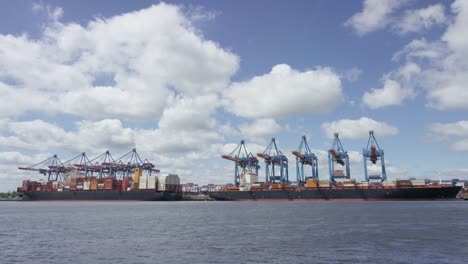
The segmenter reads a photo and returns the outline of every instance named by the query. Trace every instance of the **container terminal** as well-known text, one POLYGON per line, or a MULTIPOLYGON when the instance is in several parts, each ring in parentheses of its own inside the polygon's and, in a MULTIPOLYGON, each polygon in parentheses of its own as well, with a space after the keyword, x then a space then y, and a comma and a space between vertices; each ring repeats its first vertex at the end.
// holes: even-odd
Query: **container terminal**
POLYGON ((234 180, 232 184, 222 185, 209 184, 201 187, 193 183, 181 184, 178 174, 160 174, 153 164, 146 159, 142 160, 135 149, 115 160, 109 151, 89 160, 85 152, 67 161, 63 162, 55 155, 41 162, 28 167, 19 167, 20 170, 36 171, 46 176, 47 180, 36 181, 24 180, 22 186, 17 189, 25 200, 144 200, 148 201, 171 200, 260 200, 264 199, 277 200, 424 200, 442 199, 468 198, 468 191, 460 184, 467 184, 459 181, 434 181, 427 179, 404 179, 388 180, 383 149, 378 144, 373 131, 369 131, 367 146, 363 150, 364 181, 358 181, 351 176, 348 152, 344 149, 338 134, 335 133, 332 145, 328 152, 328 168, 329 174, 327 180, 319 179, 318 158, 311 150, 304 135, 301 140, 298 149, 292 152, 296 160, 296 180, 290 181, 288 169, 288 159, 277 146, 276 139, 272 138, 264 152, 254 155, 247 151, 244 140, 229 154, 220 156, 234 163, 234 180), (381 174, 368 174, 368 164, 379 165, 381 174), (259 177, 260 162, 259 157, 264 161, 265 178, 262 182, 259 177))
POLYGON ((91 160, 83 153, 67 161, 63 162, 55 155, 41 162, 28 167, 19 167, 20 170, 36 171, 47 177, 47 181, 36 181, 24 180, 22 184, 18 189, 24 200, 130 200, 153 201, 181 200, 182 196, 179 176, 175 174, 162 174, 158 176, 159 170, 155 169, 155 165, 146 159, 142 160, 136 150, 134 149, 116 160, 108 151, 91 160))
POLYGON ((367 146, 362 150, 365 181, 359 182, 351 177, 349 158, 348 152, 344 148, 339 138, 339 134, 335 132, 332 147, 328 150, 329 180, 319 180, 318 160, 316 155, 310 149, 305 136, 303 136, 298 149, 292 152, 296 160, 296 180, 294 185, 289 178, 288 165, 288 159, 277 146, 275 138, 272 138, 265 151, 254 156, 251 152, 247 152, 244 140, 228 155, 222 155, 223 158, 234 162, 234 181, 232 186, 212 192, 208 195, 217 200, 260 200, 264 199, 277 200, 343 200, 347 199, 366 200, 417 200, 454 199, 460 192, 463 186, 457 186, 458 182, 452 182, 448 185, 424 179, 403 179, 391 180, 387 179, 384 151, 379 145, 373 131, 369 131, 367 146), (260 183, 258 172, 260 162, 258 158, 264 159, 265 175, 264 181, 260 183), (368 163, 376 165, 380 163, 380 174, 368 174, 368 163), (306 175, 305 168, 311 173, 306 175))

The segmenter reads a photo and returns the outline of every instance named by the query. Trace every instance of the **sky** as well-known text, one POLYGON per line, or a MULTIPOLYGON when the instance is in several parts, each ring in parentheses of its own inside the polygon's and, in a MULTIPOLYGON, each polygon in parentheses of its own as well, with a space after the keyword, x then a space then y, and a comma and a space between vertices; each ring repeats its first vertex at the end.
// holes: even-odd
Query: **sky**
MULTIPOLYGON (((84 151, 91 158, 109 150, 115 159, 135 147, 142 158, 148 158, 164 173, 178 173, 182 182, 209 183, 227 183, 233 180, 233 163, 220 157, 231 152, 243 139, 249 151, 255 154, 264 151, 273 136, 278 146, 289 159, 289 179, 295 179, 295 160, 290 152, 299 147, 302 135, 306 135, 310 147, 319 159, 319 178, 328 179, 327 150, 332 146, 334 133, 338 131, 343 146, 350 156, 351 177, 364 180, 362 150, 367 144, 369 130, 374 130, 378 143, 385 153, 388 178, 457 178, 467 180, 468 122, 465 117, 468 107, 468 43, 468 1, 365 0, 361 1, 211 1, 10 1, 1 3, 0 14, 0 191, 15 190, 23 179, 38 179, 42 177, 34 172, 20 171, 16 167, 33 165, 55 154, 64 162, 84 151)), ((380 173, 378 166, 369 166, 372 174, 380 173)), ((261 162, 260 176, 264 175, 264 166, 261 162)))

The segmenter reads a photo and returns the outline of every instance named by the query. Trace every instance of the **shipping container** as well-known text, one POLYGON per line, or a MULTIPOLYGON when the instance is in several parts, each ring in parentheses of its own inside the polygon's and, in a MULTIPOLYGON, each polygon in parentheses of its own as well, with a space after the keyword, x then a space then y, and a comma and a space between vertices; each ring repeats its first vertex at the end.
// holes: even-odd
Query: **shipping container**
POLYGON ((149 176, 148 178, 147 185, 147 189, 149 189, 153 190, 157 188, 157 177, 155 176, 149 176))
POLYGON ((157 190, 160 191, 171 191, 168 189, 173 189, 180 185, 180 180, 178 175, 174 174, 164 174, 158 177, 157 187, 158 186, 157 190))
POLYGON ((88 180, 87 180, 83 182, 83 190, 85 191, 89 191, 90 189, 91 182, 88 180))
POLYGON ((147 189, 148 180, 148 176, 140 176, 139 180, 139 184, 138 185, 140 190, 144 190, 147 189))

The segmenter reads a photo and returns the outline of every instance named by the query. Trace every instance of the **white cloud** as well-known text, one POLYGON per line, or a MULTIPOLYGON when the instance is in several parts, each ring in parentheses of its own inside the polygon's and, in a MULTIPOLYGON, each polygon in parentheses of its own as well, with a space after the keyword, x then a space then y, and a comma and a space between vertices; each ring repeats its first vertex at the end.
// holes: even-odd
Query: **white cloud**
POLYGON ((463 120, 455 123, 435 123, 430 126, 430 130, 436 133, 449 136, 464 136, 468 137, 468 121, 463 120))
POLYGON ((362 74, 363 72, 363 70, 357 67, 354 67, 350 69, 343 74, 343 78, 344 78, 350 82, 354 82, 357 81, 362 74))
POLYGON ((250 80, 243 82, 234 83, 224 92, 224 105, 227 110, 239 116, 254 118, 258 117, 265 118, 284 118, 295 114, 318 113, 327 111, 333 108, 342 101, 342 95, 341 82, 338 75, 328 68, 319 68, 315 70, 309 70, 302 72, 292 69, 289 65, 281 64, 273 67, 270 73, 260 76, 255 77, 250 80))
POLYGON ((355 14, 345 22, 345 26, 351 27, 355 30, 357 34, 362 35, 377 30, 385 28, 391 21, 391 14, 400 7, 408 1, 406 0, 365 0, 363 6, 363 10, 360 12, 355 14))
POLYGON ((369 130, 374 130, 376 136, 379 137, 390 135, 395 135, 399 133, 399 129, 384 122, 380 122, 366 117, 362 117, 356 120, 346 119, 331 122, 327 122, 322 124, 322 128, 325 133, 329 138, 333 138, 335 132, 339 132, 340 138, 348 138, 352 139, 367 138, 369 135, 369 130))
POLYGON ((159 127, 163 129, 214 129, 216 122, 211 116, 215 109, 220 105, 218 96, 214 94, 207 94, 209 95, 204 95, 193 98, 182 98, 184 97, 171 98, 168 103, 159 122, 159 127))
MULTIPOLYGON (((26 35, 17 36, 7 35, 0 35, 0 51, 3 55, 0 64, 0 88, 5 99, 19 102, 19 107, 1 113, 5 116, 17 116, 27 111, 67 113, 83 117, 102 118, 116 117, 130 119, 158 119, 163 112, 167 99, 175 94, 191 97, 219 92, 223 88, 227 86, 231 77, 238 69, 239 57, 223 49, 216 43, 205 39, 178 7, 162 3, 148 8, 108 18, 97 18, 84 26, 74 23, 65 24, 58 21, 51 21, 46 24, 42 35, 37 39, 32 39, 26 35), (103 81, 106 85, 94 85, 103 81)), ((59 19, 60 11, 53 11, 52 16, 59 19)), ((35 10, 48 8, 36 6, 35 10)))
POLYGON ((429 107, 440 110, 459 109, 468 109, 468 91, 465 84, 468 83, 468 62, 466 59, 468 56, 468 38, 465 33, 468 22, 468 3, 465 1, 455 1, 451 7, 454 16, 440 40, 430 42, 424 39, 413 40, 400 51, 393 56, 394 60, 404 59, 406 64, 410 63, 417 64, 420 70, 419 73, 414 73, 410 81, 410 85, 426 92, 427 104, 429 107))
POLYGON ((131 149, 134 145, 134 132, 129 128, 124 128, 120 120, 112 119, 108 119, 95 122, 86 121, 76 122, 77 131, 66 131, 62 128, 56 125, 40 120, 17 122, 11 122, 7 123, 7 129, 11 136, 0 136, 0 146, 16 148, 20 149, 46 151, 56 149, 62 149, 74 152, 90 151, 99 149, 103 150, 108 149, 131 149))
POLYGON ((398 20, 398 22, 395 22, 394 27, 397 31, 404 34, 411 32, 421 32, 422 30, 426 30, 430 28, 434 25, 445 24, 447 19, 445 15, 445 7, 441 4, 437 4, 435 5, 431 5, 421 9, 413 10, 409 10, 405 11, 403 18, 398 20))
MULTIPOLYGON (((434 123, 429 126, 430 131, 435 134, 426 135, 431 139, 442 139, 438 142, 446 143, 451 141, 450 148, 455 151, 468 151, 468 121, 463 120, 458 122, 452 123, 434 123), (458 137, 455 140, 454 137, 458 137)), ((431 140, 436 142, 436 140, 431 140)))
POLYGON ((399 83, 395 81, 387 78, 384 82, 384 87, 379 89, 374 89, 370 92, 365 92, 362 99, 364 104, 370 108, 375 109, 387 106, 396 105, 400 105, 404 100, 412 95, 411 89, 406 89, 401 87, 399 83))
POLYGON ((243 136, 247 138, 265 137, 266 136, 274 135, 280 131, 281 130, 281 126, 273 119, 269 118, 264 118, 266 119, 258 119, 251 123, 245 123, 240 125, 240 131, 242 135, 243 136))

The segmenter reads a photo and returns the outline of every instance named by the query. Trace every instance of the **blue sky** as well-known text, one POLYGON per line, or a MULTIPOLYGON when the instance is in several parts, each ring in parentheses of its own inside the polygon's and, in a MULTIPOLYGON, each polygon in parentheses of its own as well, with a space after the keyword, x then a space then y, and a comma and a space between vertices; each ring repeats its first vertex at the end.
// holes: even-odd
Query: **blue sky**
MULTIPOLYGON (((231 182, 232 164, 218 157, 231 151, 242 138, 251 152, 261 152, 275 136, 283 152, 288 154, 297 148, 304 133, 309 137, 309 144, 319 157, 320 177, 327 177, 326 151, 332 144, 331 134, 337 131, 345 148, 350 151, 352 177, 363 179, 361 153, 367 142, 367 130, 373 129, 381 147, 385 150, 389 178, 420 177, 429 178, 446 177, 467 179, 468 167, 463 165, 468 149, 468 121, 464 121, 468 102, 468 64, 465 59, 468 54, 468 38, 464 32, 468 22, 468 7, 465 1, 296 1, 292 4, 285 1, 169 1, 162 3, 151 1, 16 1, 3 3, 0 12, 0 163, 1 191, 12 189, 23 179, 38 177, 32 173, 17 171, 15 167, 33 164, 55 153, 65 160, 83 151, 94 157, 108 149, 117 157, 135 146, 142 155, 154 161, 163 172, 178 172, 185 182, 214 183, 231 182)), ((290 159, 290 177, 294 179, 294 160, 290 159)))

